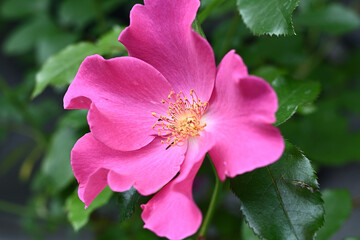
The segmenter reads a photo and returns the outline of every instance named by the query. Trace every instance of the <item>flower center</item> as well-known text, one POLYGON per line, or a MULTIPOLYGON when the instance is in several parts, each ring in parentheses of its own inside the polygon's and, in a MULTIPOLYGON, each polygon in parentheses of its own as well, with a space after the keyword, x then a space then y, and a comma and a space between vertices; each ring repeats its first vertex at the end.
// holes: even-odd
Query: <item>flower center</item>
POLYGON ((204 113, 208 107, 208 102, 202 102, 198 97, 194 90, 191 90, 190 93, 191 99, 187 98, 184 93, 180 91, 177 95, 174 91, 171 91, 166 100, 160 101, 164 104, 168 104, 167 116, 159 115, 153 111, 152 115, 158 119, 152 128, 158 132, 158 136, 162 137, 167 139, 160 141, 164 144, 168 144, 167 150, 171 146, 181 145, 185 140, 189 137, 199 136, 199 132, 203 130, 206 126, 206 123, 201 123, 201 118, 204 113))

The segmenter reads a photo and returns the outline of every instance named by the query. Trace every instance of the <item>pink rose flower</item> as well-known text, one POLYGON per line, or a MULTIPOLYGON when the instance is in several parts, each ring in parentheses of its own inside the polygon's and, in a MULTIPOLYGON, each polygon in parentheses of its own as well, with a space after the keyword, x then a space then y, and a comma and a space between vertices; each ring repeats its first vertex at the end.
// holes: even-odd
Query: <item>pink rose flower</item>
POLYGON ((145 5, 135 5, 130 14, 130 26, 121 33, 119 39, 126 47, 130 56, 106 60, 97 55, 87 57, 81 65, 77 74, 64 97, 64 108, 69 109, 89 109, 88 120, 91 132, 79 139, 72 150, 71 161, 74 174, 79 183, 79 198, 88 206, 107 184, 114 191, 126 191, 133 186, 142 195, 156 194, 148 203, 142 206, 144 226, 157 234, 172 239, 180 239, 194 234, 201 224, 202 216, 192 197, 192 186, 195 176, 203 161, 205 154, 209 153, 221 180, 238 175, 275 162, 282 154, 284 147, 283 139, 278 129, 271 125, 275 122, 275 113, 278 107, 276 94, 269 84, 259 77, 249 75, 247 69, 242 60, 234 51, 230 51, 216 68, 212 48, 206 40, 192 30, 191 26, 200 3, 198 0, 145 0, 145 5))

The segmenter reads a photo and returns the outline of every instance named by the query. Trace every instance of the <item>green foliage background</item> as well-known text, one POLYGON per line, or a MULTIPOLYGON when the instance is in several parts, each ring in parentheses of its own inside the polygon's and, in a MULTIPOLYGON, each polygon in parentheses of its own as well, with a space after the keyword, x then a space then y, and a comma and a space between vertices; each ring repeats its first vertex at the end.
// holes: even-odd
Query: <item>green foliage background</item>
MULTIPOLYGON (((208 235, 208 239, 287 239, 328 239, 339 230, 352 211, 352 202, 358 202, 360 196, 350 196, 347 190, 321 190, 321 195, 313 168, 319 171, 326 167, 337 167, 360 162, 360 2, 356 0, 343 1, 327 0, 203 0, 194 27, 198 31, 203 29, 214 50, 217 62, 232 48, 243 58, 251 73, 263 77, 272 85, 279 97, 279 107, 276 124, 288 141, 286 151, 282 159, 269 167, 256 170, 225 182, 208 235)), ((159 239, 154 234, 142 228, 140 204, 149 199, 141 196, 133 189, 123 193, 112 193, 107 187, 86 212, 77 195, 77 183, 73 176, 69 161, 71 148, 78 138, 89 131, 86 121, 86 111, 78 110, 66 111, 62 110, 62 97, 83 59, 88 55, 99 54, 108 58, 127 55, 126 49, 117 41, 118 34, 129 24, 129 12, 133 5, 142 1, 109 0, 105 1, 95 0, 3 0, 0 4, 0 25, 2 56, 18 67, 21 78, 14 83, 6 75, 6 67, 0 68, 0 79, 0 133, 1 149, 0 176, 3 183, 11 179, 9 173, 16 171, 20 182, 30 188, 30 194, 23 205, 0 198, 0 211, 18 215, 21 220, 21 227, 27 236, 37 239, 41 239, 64 232, 67 239, 81 239, 89 234, 97 239, 159 239), (20 141, 10 142, 14 136, 20 137, 20 141)), ((214 183, 210 165, 207 161, 201 169, 194 189, 195 199, 205 215, 214 183)), ((354 183, 359 183, 360 179, 354 179, 354 183)))

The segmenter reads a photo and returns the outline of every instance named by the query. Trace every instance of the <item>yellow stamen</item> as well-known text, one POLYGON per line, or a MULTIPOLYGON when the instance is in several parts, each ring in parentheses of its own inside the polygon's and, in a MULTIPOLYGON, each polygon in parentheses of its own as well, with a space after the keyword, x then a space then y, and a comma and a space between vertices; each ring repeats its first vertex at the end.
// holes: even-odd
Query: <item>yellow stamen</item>
POLYGON ((160 141, 165 144, 165 143, 169 145, 167 149, 171 146, 173 147, 182 143, 189 137, 199 136, 201 131, 206 127, 206 123, 201 123, 201 118, 204 113, 208 107, 208 102, 202 102, 198 97, 195 91, 191 89, 190 93, 191 99, 190 99, 181 91, 177 94, 171 91, 167 98, 173 100, 171 101, 162 100, 161 103, 165 104, 165 102, 169 104, 167 112, 166 111, 167 116, 158 115, 154 112, 151 114, 158 119, 152 128, 155 129, 157 126, 158 135, 166 139, 166 141, 160 141))

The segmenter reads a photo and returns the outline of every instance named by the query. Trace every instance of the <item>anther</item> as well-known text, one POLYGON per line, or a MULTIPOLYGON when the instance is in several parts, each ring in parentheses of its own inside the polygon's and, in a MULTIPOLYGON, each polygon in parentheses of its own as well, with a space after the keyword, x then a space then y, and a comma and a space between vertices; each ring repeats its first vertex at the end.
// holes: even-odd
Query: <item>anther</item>
POLYGON ((169 103, 168 110, 166 111, 167 117, 161 115, 157 115, 155 112, 151 112, 153 116, 158 118, 157 122, 153 126, 152 128, 158 127, 157 130, 160 137, 166 138, 166 141, 162 140, 161 143, 166 143, 170 145, 166 148, 167 150, 170 146, 183 145, 184 141, 190 136, 200 136, 199 132, 203 130, 206 126, 206 123, 201 123, 201 118, 204 113, 208 107, 208 102, 201 102, 196 93, 192 88, 190 92, 191 99, 189 100, 181 90, 179 93, 170 92, 167 99, 172 99, 172 101, 167 101, 163 99, 161 102, 162 104, 169 103))

